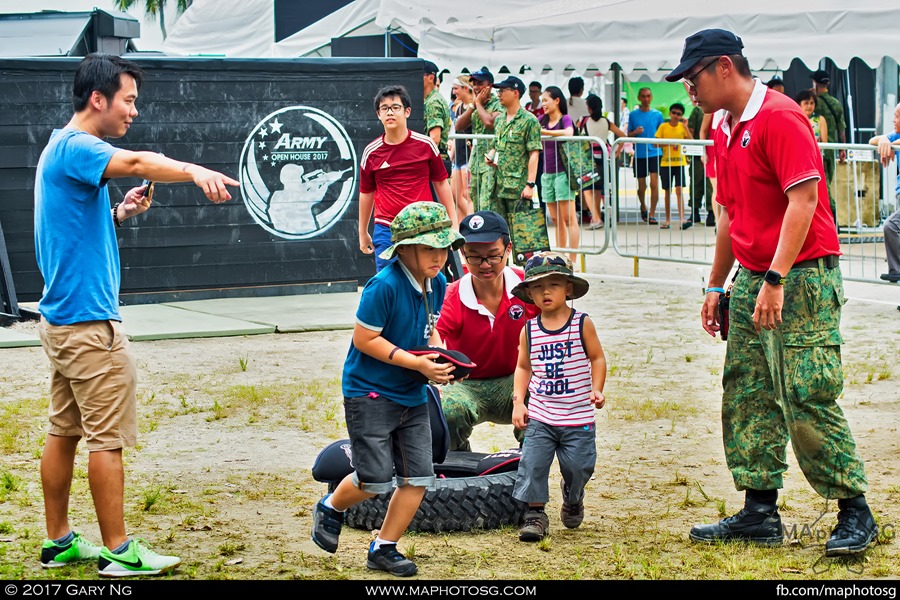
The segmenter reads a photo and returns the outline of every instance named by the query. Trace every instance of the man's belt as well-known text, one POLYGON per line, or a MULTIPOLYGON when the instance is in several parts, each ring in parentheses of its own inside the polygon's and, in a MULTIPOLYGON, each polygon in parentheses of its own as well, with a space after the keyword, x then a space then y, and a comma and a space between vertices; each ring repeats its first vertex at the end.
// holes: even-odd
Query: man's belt
MULTIPOLYGON (((805 260, 794 264, 791 269, 808 268, 819 268, 819 263, 821 260, 825 269, 833 269, 839 266, 839 255, 826 255, 820 258, 805 260)), ((753 276, 764 276, 767 271, 754 271, 747 269, 753 276)))

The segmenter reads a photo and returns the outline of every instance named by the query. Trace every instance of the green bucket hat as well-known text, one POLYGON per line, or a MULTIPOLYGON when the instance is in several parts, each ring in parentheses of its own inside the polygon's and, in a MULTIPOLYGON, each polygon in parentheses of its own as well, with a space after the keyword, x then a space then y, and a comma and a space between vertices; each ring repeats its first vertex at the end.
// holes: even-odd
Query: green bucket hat
POLYGON ((412 244, 420 244, 435 248, 450 248, 457 251, 465 242, 464 237, 452 229, 452 223, 444 206, 438 202, 430 201, 421 201, 409 204, 400 211, 394 219, 390 227, 392 245, 385 250, 379 255, 381 259, 389 260, 394 256, 398 246, 412 244))
POLYGON ((548 251, 538 253, 529 258, 525 266, 525 279, 514 287, 511 291, 513 295, 526 302, 534 304, 527 292, 527 287, 530 282, 552 275, 556 274, 565 276, 567 280, 573 284, 573 293, 569 299, 576 299, 584 296, 589 291, 589 284, 587 280, 574 275, 572 263, 566 255, 557 252, 548 251))

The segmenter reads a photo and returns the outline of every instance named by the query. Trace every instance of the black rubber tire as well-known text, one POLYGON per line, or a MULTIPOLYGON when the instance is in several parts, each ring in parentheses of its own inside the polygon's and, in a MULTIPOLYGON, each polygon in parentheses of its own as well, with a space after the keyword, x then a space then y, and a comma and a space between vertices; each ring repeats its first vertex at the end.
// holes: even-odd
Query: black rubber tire
MULTIPOLYGON (((519 525, 525 511, 525 504, 513 498, 512 493, 516 479, 516 471, 478 476, 436 479, 435 489, 427 492, 408 530, 427 532, 466 531, 497 528, 506 525, 519 525)), ((345 512, 345 524, 353 528, 369 530, 380 529, 383 523, 391 493, 376 496, 352 507, 345 512)))

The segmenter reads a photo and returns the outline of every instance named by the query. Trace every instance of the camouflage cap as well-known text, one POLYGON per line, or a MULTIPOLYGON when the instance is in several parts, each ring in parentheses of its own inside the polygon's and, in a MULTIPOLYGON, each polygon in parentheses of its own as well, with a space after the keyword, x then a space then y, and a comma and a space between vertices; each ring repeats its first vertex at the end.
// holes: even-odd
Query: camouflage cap
POLYGON ((576 299, 584 296, 589 291, 589 284, 587 280, 574 275, 572 263, 566 255, 556 252, 549 251, 537 253, 529 258, 525 266, 525 279, 511 290, 512 294, 524 301, 534 304, 527 292, 528 284, 539 279, 552 275, 563 275, 573 286, 573 292, 569 299, 576 299))
POLYGON ((452 228, 452 223, 444 206, 438 202, 430 201, 422 201, 409 204, 400 211, 394 219, 390 227, 392 245, 380 254, 380 258, 388 260, 393 257, 398 246, 402 245, 419 244, 435 248, 450 248, 457 251, 465 242, 464 237, 452 228))

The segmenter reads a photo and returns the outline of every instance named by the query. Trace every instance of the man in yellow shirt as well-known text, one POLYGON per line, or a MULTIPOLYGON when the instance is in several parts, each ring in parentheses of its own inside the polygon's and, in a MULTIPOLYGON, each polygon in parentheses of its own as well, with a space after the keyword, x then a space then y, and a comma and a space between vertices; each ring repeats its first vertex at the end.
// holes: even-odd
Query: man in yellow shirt
MULTIPOLYGON (((691 218, 685 219, 683 195, 685 157, 682 152, 680 144, 658 144, 662 151, 660 162, 660 180, 664 194, 665 222, 659 226, 662 230, 671 228, 670 219, 670 213, 671 191, 674 187, 676 197, 678 214, 682 230, 690 228, 693 224, 691 218)), ((669 120, 661 124, 656 131, 655 137, 669 139, 693 139, 684 114, 685 110, 681 103, 673 103, 669 109, 669 120)))

